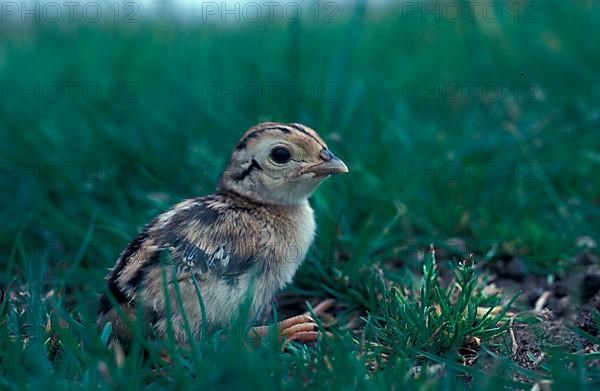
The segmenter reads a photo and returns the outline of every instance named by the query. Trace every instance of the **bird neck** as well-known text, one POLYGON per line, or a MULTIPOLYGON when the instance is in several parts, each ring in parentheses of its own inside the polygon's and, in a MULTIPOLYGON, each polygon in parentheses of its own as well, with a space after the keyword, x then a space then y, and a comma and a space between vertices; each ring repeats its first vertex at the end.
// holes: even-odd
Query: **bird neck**
POLYGON ((217 190, 217 194, 222 195, 229 198, 234 202, 242 207, 249 208, 254 208, 258 207, 268 209, 272 211, 286 212, 300 208, 303 208, 308 205, 308 200, 301 201, 296 204, 286 204, 282 205, 276 204, 272 204, 259 201, 246 195, 240 193, 235 190, 226 188, 220 186, 217 190))

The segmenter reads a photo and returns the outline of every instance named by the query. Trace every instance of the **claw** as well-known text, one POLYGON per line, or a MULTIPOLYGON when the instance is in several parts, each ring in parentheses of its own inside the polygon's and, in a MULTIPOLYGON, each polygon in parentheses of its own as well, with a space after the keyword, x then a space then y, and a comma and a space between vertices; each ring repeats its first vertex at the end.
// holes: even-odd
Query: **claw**
POLYGON ((317 324, 313 322, 304 322, 306 323, 302 323, 291 326, 281 331, 281 335, 289 338, 290 337, 297 333, 309 331, 316 331, 317 327, 317 324))
POLYGON ((307 342, 312 342, 317 341, 318 337, 320 333, 316 331, 302 331, 294 334, 283 342, 281 350, 285 351, 290 342, 295 341, 306 343, 307 342))
MULTIPOLYGON (((335 301, 335 299, 328 299, 323 301, 316 305, 313 309, 313 313, 318 316, 322 315, 334 305, 335 301)), ((310 314, 310 311, 308 311, 304 314, 310 314)))
POLYGON ((281 331, 290 327, 297 324, 306 323, 314 323, 314 319, 312 317, 309 313, 303 313, 305 314, 295 316, 284 320, 278 323, 278 327, 280 331, 281 331))

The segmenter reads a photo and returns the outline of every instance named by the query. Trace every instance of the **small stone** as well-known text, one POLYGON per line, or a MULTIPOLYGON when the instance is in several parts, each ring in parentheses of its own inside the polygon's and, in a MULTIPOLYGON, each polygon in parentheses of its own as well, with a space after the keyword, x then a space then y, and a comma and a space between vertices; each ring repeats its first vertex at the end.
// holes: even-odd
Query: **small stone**
POLYGON ((561 316, 567 313, 571 307, 571 303, 568 296, 565 296, 560 299, 556 302, 555 309, 556 314, 561 316))
POLYGON ((576 239, 576 246, 588 249, 592 249, 597 247, 597 243, 592 237, 588 236, 581 236, 576 239))

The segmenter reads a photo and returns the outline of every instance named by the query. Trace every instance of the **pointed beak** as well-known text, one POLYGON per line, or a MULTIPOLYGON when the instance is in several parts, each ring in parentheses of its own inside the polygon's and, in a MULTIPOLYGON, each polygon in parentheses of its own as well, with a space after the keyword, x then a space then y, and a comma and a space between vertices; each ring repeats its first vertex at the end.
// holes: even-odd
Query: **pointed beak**
POLYGON ((335 174, 345 173, 349 172, 348 168, 344 162, 333 154, 330 150, 325 148, 321 151, 320 156, 323 162, 311 166, 303 171, 306 173, 313 173, 317 176, 325 176, 335 174))

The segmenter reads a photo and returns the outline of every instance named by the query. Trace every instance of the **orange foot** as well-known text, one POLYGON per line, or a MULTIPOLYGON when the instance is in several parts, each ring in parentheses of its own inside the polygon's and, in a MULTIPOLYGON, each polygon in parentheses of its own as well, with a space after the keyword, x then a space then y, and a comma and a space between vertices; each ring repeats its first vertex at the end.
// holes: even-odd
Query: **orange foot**
MULTIPOLYGON (((319 335, 317 324, 309 311, 302 314, 286 319, 277 323, 278 336, 285 338, 282 347, 283 351, 289 343, 293 341, 297 341, 305 343, 316 341, 319 335)), ((313 313, 318 317, 326 313, 326 311, 332 307, 334 303, 334 299, 328 299, 321 302, 313 308, 313 313)), ((250 330, 250 335, 255 338, 260 339, 264 338, 268 333, 271 326, 260 326, 254 327, 250 330)))

